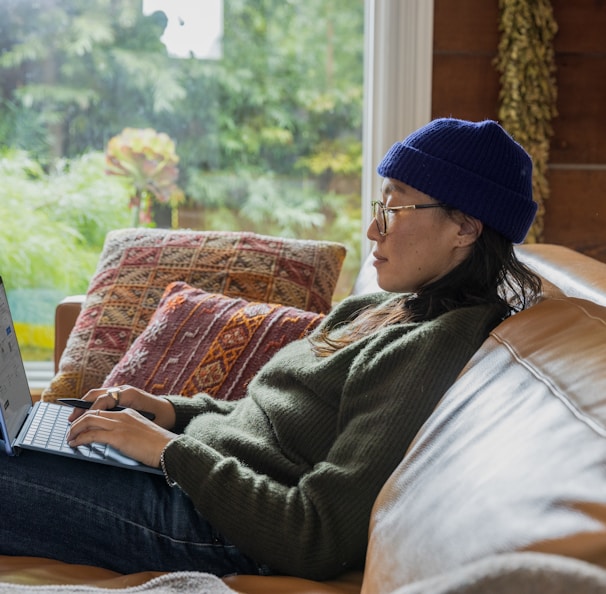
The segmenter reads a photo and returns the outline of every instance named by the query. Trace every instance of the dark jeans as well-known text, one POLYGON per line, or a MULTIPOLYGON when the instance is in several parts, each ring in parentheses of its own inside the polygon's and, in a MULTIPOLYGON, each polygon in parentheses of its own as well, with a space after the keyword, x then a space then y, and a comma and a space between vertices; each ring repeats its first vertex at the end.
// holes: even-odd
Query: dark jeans
POLYGON ((229 543, 205 520, 197 513, 188 497, 178 488, 169 488, 163 477, 47 454, 25 451, 19 457, 11 458, 0 453, 0 554, 47 557, 74 563, 100 566, 122 573, 130 573, 148 570, 167 571, 203 571, 217 575, 270 573, 264 566, 260 566, 229 543))

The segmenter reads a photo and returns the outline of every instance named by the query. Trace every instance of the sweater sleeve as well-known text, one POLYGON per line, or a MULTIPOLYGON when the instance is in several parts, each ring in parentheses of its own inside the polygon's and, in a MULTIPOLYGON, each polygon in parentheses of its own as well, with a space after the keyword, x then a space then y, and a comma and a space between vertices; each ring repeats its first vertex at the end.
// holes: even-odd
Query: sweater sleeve
POLYGON ((191 498, 198 510, 230 540, 258 561, 267 564, 276 572, 323 580, 364 563, 371 509, 381 487, 399 463, 414 436, 470 357, 480 345, 496 321, 493 309, 472 308, 466 312, 453 312, 434 321, 407 328, 394 326, 369 338, 354 360, 343 382, 336 434, 328 453, 293 485, 283 484, 257 473, 233 457, 226 457, 190 435, 179 436, 166 450, 165 461, 170 475, 191 498))
POLYGON ((199 415, 209 413, 213 413, 221 415, 228 415, 236 406, 238 401, 232 401, 216 400, 207 394, 201 393, 192 397, 174 396, 168 396, 164 397, 174 406, 176 417, 175 426, 171 429, 177 433, 183 432, 188 423, 194 418, 199 415))

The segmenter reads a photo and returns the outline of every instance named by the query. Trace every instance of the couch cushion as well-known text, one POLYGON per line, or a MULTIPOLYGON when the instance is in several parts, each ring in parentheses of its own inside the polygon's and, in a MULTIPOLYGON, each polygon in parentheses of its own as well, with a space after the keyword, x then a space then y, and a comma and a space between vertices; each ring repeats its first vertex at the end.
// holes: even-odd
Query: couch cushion
POLYGON ((175 281, 183 281, 207 291, 269 303, 277 303, 315 312, 325 312, 330 309, 332 296, 345 255, 345 248, 338 243, 266 237, 250 233, 182 231, 147 229, 127 229, 109 233, 95 274, 90 284, 84 303, 59 364, 58 373, 41 397, 45 400, 54 400, 59 397, 80 397, 90 389, 100 386, 108 374, 147 325, 167 285, 175 281))
POLYGON ((373 514, 363 592, 391 592, 408 583, 437 575, 493 554, 516 551, 550 552, 606 566, 606 307, 575 298, 546 300, 500 324, 464 370, 417 436, 403 460, 378 497, 373 514))
POLYGON ((249 301, 206 292, 177 281, 168 286, 149 324, 105 380, 104 387, 129 384, 156 394, 178 394, 190 396, 203 391, 219 399, 232 400, 244 397, 247 385, 261 367, 283 346, 306 335, 319 324, 324 315, 290 307, 249 301))
POLYGON ((403 587, 389 594, 603 594, 606 590, 606 571, 589 563, 556 555, 551 555, 529 552, 494 555, 456 568, 452 571, 403 587))
POLYGON ((145 592, 155 586, 154 592, 191 592, 211 594, 216 591, 208 586, 215 586, 219 592, 229 589, 240 594, 359 594, 362 581, 362 572, 348 572, 333 580, 322 582, 287 576, 238 575, 225 577, 221 582, 228 588, 222 588, 216 583, 215 578, 203 573, 182 572, 166 573, 148 571, 124 575, 109 570, 91 566, 70 564, 55 560, 31 557, 19 557, 0 555, 0 584, 22 584, 14 588, 15 592, 31 594, 36 591, 33 586, 54 585, 53 592, 71 591, 93 593, 92 588, 98 588, 97 592, 145 592), (183 582, 178 581, 180 576, 191 576, 191 589, 183 589, 183 582), (67 587, 68 583, 73 590, 67 587))
POLYGON ((544 293, 548 296, 565 296, 583 298, 606 306, 606 264, 564 246, 552 244, 524 244, 516 247, 516 253, 523 262, 541 276, 544 281, 544 293))

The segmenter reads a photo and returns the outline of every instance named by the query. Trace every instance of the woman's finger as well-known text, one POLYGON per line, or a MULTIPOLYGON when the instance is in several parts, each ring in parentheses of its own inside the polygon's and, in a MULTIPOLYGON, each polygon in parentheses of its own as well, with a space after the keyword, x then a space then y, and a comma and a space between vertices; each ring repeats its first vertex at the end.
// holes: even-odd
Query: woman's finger
MULTIPOLYGON (((87 410, 82 414, 71 425, 66 437, 67 440, 70 447, 72 442, 77 441, 79 437, 90 432, 93 429, 103 429, 102 423, 106 420, 101 416, 105 414, 100 408, 87 410)), ((76 445, 80 445, 94 441, 90 435, 86 435, 86 440, 76 445)))

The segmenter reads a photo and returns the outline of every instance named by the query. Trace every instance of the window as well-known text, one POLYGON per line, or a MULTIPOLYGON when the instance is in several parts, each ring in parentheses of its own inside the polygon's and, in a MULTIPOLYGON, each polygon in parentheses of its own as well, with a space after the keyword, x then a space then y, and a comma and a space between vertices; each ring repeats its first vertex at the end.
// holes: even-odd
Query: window
POLYGON ((0 165, 4 189, 0 209, 0 271, 7 286, 25 358, 51 358, 53 311, 62 295, 85 291, 108 230, 133 224, 250 231, 270 234, 341 241, 349 247, 339 297, 350 289, 360 262, 364 31, 364 0, 205 0, 199 2, 164 0, 5 0, 0 3, 0 165), (106 174, 105 153, 109 140, 128 128, 164 133, 173 141, 178 156, 180 203, 153 203, 150 224, 132 215, 133 186, 128 178, 106 174))

